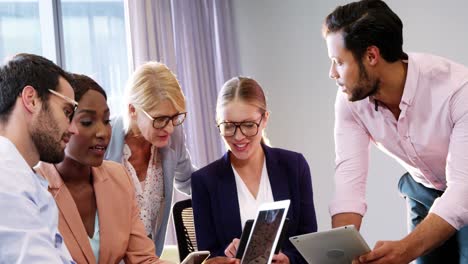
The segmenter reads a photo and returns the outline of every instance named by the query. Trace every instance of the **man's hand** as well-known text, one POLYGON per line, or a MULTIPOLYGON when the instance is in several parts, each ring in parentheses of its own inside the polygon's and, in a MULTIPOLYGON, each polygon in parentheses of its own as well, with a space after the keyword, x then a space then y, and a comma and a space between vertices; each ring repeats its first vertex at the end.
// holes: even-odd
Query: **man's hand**
POLYGON ((429 252, 439 246, 452 236, 457 231, 450 224, 434 213, 430 213, 411 233, 401 240, 397 241, 378 241, 372 251, 360 257, 352 263, 358 264, 363 263, 377 264, 384 263, 408 263, 417 258, 429 252))
POLYGON ((228 246, 225 250, 225 252, 224 252, 227 257, 234 258, 236 255, 238 248, 240 240, 236 238, 228 245, 228 246))
POLYGON ((383 263, 388 264, 405 264, 410 262, 415 258, 408 251, 408 247, 407 243, 402 240, 398 241, 378 241, 372 251, 359 257, 359 258, 353 261, 353 264, 379 264, 383 263))
POLYGON ((279 254, 275 254, 272 259, 272 263, 279 264, 288 264, 290 263, 289 260, 288 256, 280 252, 279 254))
POLYGON ((355 213, 341 213, 332 216, 332 227, 335 228, 348 225, 354 225, 358 231, 359 230, 360 230, 361 223, 363 218, 362 215, 355 213))

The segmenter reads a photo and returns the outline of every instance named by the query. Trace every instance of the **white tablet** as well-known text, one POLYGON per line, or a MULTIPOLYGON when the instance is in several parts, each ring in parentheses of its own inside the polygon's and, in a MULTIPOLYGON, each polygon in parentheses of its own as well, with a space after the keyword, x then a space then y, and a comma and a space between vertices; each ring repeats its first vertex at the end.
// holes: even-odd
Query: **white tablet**
POLYGON ((321 232, 317 232, 291 237, 290 240, 309 264, 314 264, 351 263, 353 259, 370 251, 370 248, 357 230, 354 225, 350 225, 321 232))
POLYGON ((290 200, 284 200, 271 203, 266 203, 261 205, 258 210, 244 253, 241 260, 241 264, 265 264, 270 263, 274 254, 274 251, 278 242, 290 204, 290 200))

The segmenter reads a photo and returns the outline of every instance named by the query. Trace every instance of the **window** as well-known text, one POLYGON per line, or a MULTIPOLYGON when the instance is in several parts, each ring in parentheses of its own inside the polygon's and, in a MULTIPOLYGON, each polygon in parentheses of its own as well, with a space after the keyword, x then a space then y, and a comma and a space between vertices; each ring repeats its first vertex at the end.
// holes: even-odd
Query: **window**
POLYGON ((39 17, 39 5, 38 1, 8 1, 0 0, 0 57, 2 60, 17 53, 22 52, 32 53, 42 55, 41 31, 39 17))
POLYGON ((126 42, 124 6, 123 0, 22 0, 18 1, 8 0, 0 0, 0 60, 20 52, 34 53, 48 58, 55 62, 66 70, 75 73, 85 74, 96 80, 106 91, 108 95, 108 103, 112 112, 121 109, 121 102, 124 86, 129 74, 128 57, 126 42))
POLYGON ((65 67, 68 71, 86 74, 90 76, 94 79, 105 89, 108 94, 108 103, 112 109, 121 109, 121 100, 124 86, 128 76, 128 58, 126 45, 124 11, 124 5, 123 1, 115 0, 103 0, 99 1, 83 0, 61 0, 61 9, 63 29, 63 58, 65 67))

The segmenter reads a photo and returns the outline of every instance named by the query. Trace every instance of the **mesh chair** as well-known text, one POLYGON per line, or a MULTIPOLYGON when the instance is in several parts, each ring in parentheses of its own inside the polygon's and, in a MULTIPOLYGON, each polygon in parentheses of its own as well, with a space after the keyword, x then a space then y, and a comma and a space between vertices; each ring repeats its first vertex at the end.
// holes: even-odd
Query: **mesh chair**
POLYGON ((192 206, 191 199, 180 201, 175 203, 172 210, 175 229, 178 247, 180 261, 182 261, 188 254, 197 250, 195 231, 192 206))

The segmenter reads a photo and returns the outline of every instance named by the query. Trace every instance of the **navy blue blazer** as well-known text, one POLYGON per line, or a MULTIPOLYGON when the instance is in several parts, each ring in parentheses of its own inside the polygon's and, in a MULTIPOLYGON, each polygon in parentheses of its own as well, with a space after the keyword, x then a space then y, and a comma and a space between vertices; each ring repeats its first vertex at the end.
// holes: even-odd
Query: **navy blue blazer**
MULTIPOLYGON (((222 158, 193 173, 192 178, 192 202, 195 224, 198 250, 209 250, 212 256, 224 256, 224 251, 234 238, 240 238, 242 231, 238 199, 235 178, 231 165, 228 151, 222 158)), ((314 206, 310 170, 307 162, 302 154, 277 148, 272 148, 262 145, 265 154, 267 171, 273 195, 275 201, 287 199, 291 200, 288 216, 289 220, 288 231, 288 237, 318 231, 314 206)), ((287 255, 291 263, 307 263, 287 238, 283 244, 282 252, 287 255)))

